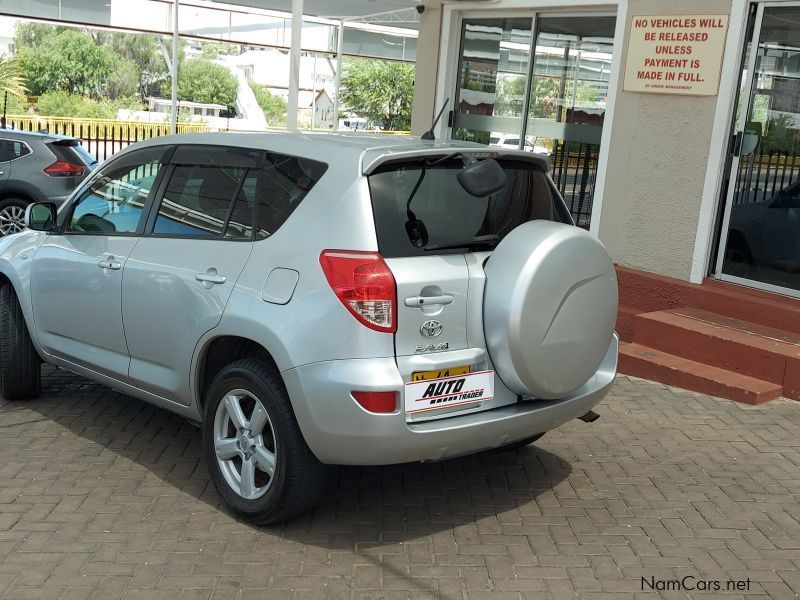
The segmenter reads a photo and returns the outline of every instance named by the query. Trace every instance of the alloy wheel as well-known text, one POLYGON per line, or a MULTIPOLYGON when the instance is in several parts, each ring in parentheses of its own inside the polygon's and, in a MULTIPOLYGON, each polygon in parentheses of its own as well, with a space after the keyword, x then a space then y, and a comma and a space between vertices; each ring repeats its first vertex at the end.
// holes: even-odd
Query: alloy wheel
POLYGON ((257 500, 265 495, 273 482, 277 463, 277 444, 273 426, 266 409, 260 400, 249 391, 242 389, 234 389, 226 394, 219 404, 215 415, 213 431, 214 448, 218 464, 225 480, 232 490, 246 500, 257 500))
POLYGON ((15 205, 11 205, 0 210, 0 235, 3 236, 19 232, 25 229, 24 216, 25 218, 25 208, 15 205))

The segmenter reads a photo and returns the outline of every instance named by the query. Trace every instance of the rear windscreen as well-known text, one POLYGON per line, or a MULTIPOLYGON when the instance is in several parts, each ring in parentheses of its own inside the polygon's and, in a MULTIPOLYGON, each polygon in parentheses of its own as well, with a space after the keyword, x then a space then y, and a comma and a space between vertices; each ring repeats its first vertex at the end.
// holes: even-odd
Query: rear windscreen
MULTIPOLYGON (((464 165, 459 158, 426 167, 420 183, 422 165, 420 160, 383 165, 368 177, 380 253, 386 258, 431 255, 426 248, 464 242, 480 236, 504 236, 519 225, 530 220, 541 219, 571 224, 571 219, 562 200, 544 172, 537 165, 523 161, 499 160, 507 176, 506 186, 499 192, 483 197, 470 196, 461 186, 456 177, 464 165), (405 225, 409 219, 408 208, 418 220, 423 222, 428 234, 427 244, 418 248, 412 241, 405 225), (408 200, 419 181, 419 187, 409 207, 408 200)), ((464 252, 463 248, 434 250, 438 254, 464 252)))
POLYGON ((80 165, 92 165, 97 162, 93 156, 84 148, 78 140, 60 140, 49 144, 51 150, 56 156, 58 160, 80 165))

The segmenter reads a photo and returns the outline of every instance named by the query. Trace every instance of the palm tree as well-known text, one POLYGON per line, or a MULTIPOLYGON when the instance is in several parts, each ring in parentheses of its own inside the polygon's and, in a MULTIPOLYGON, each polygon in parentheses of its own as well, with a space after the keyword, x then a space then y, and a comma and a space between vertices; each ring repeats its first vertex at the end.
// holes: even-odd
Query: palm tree
POLYGON ((25 79, 19 66, 13 59, 4 54, 0 55, 0 96, 3 102, 2 113, 2 117, 0 117, 0 128, 6 129, 6 113, 8 94, 19 98, 24 97, 29 90, 25 84, 25 79))
POLYGON ((0 96, 7 94, 21 98, 29 91, 25 84, 25 78, 18 64, 12 58, 3 53, 0 57, 0 96))

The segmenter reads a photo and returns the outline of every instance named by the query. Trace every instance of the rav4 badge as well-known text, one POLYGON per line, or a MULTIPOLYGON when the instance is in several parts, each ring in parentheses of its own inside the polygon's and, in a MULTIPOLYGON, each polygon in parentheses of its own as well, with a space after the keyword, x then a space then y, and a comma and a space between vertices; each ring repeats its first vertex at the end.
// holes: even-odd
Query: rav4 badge
POLYGON ((420 353, 442 351, 449 349, 449 345, 448 341, 443 343, 436 344, 418 345, 416 346, 415 351, 416 353, 420 353))

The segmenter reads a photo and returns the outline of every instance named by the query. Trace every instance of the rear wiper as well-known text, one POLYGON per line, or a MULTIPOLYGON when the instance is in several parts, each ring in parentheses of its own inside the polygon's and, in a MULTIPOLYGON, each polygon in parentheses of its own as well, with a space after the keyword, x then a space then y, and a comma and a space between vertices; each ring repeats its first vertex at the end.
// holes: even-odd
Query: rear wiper
POLYGON ((469 240, 460 241, 427 246, 423 249, 427 252, 432 251, 446 249, 468 248, 475 247, 484 247, 493 248, 499 243, 500 237, 496 235, 485 235, 481 236, 477 236, 469 240))

